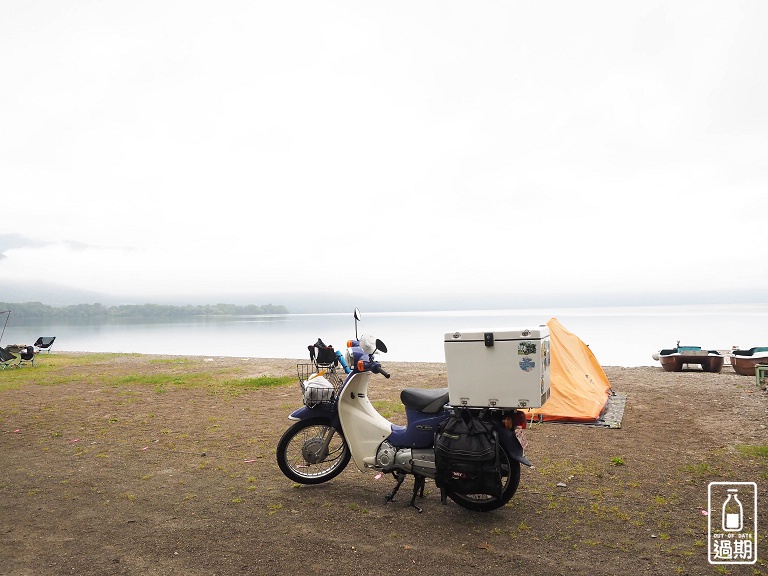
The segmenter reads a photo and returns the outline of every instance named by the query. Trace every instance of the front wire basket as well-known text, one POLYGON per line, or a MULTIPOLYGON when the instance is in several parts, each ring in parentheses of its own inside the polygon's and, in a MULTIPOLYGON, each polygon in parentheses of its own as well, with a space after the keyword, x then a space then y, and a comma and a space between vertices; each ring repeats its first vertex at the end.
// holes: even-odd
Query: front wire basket
POLYGON ((314 363, 301 363, 297 364, 297 372, 302 393, 303 398, 306 390, 306 383, 312 376, 321 375, 333 385, 333 393, 331 398, 311 405, 307 404, 310 408, 320 404, 328 405, 333 404, 338 396, 344 383, 344 374, 337 373, 337 367, 333 364, 320 364, 314 363))

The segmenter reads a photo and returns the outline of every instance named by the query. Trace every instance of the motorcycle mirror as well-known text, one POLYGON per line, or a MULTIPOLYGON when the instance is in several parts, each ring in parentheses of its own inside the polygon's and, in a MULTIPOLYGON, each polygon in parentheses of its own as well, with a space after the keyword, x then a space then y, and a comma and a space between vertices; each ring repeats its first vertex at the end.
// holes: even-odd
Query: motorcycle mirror
POLYGON ((358 340, 360 339, 358 337, 357 322, 361 320, 361 313, 359 309, 360 308, 355 307, 353 315, 354 315, 355 323, 355 339, 358 340))
POLYGON ((379 339, 376 339, 376 349, 381 352, 383 353, 387 353, 387 348, 385 344, 379 339))

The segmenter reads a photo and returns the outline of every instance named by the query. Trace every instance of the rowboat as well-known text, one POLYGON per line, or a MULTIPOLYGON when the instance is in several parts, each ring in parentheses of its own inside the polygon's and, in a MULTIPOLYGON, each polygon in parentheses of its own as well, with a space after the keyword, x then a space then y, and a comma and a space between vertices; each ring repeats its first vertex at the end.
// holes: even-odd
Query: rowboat
POLYGON ((731 352, 731 364, 735 372, 742 375, 755 376, 755 367, 759 364, 768 364, 768 347, 754 347, 747 350, 736 349, 731 352))
POLYGON ((699 365, 703 371, 707 372, 718 373, 722 370, 725 358, 718 350, 703 350, 699 347, 678 345, 677 347, 670 349, 663 349, 654 354, 654 359, 658 359, 665 371, 674 372, 678 372, 682 371, 685 365, 699 365))

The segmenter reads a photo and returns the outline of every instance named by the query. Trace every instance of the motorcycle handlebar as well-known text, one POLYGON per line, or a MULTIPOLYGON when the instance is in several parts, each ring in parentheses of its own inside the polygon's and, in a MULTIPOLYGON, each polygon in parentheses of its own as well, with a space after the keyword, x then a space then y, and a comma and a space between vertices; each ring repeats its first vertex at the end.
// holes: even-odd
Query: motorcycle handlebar
POLYGON ((371 371, 382 375, 386 378, 389 379, 391 376, 388 372, 383 369, 377 362, 376 364, 375 364, 371 367, 371 371))

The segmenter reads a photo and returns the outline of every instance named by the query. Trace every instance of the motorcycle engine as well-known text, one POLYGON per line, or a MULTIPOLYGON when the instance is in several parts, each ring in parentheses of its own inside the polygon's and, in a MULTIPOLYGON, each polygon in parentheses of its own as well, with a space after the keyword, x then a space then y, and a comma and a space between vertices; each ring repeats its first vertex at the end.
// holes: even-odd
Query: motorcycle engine
POLYGON ((412 452, 409 448, 397 450, 390 442, 384 441, 380 446, 376 455, 376 467, 385 472, 390 472, 397 469, 407 472, 411 472, 411 456, 412 452))

